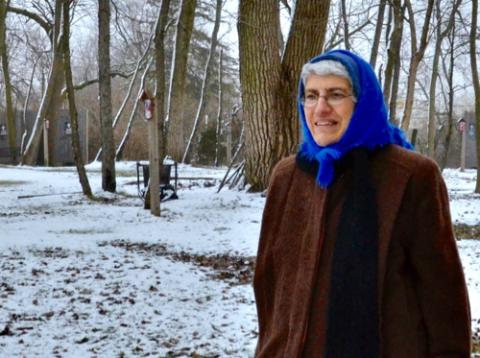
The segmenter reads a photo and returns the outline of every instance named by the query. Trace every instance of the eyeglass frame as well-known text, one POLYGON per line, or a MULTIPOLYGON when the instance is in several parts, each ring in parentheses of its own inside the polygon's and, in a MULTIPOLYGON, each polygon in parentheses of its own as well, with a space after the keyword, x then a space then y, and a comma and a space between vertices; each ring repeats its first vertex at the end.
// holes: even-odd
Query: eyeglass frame
POLYGON ((346 94, 334 91, 332 93, 328 93, 324 95, 309 94, 308 96, 315 96, 316 98, 314 102, 310 104, 306 104, 308 98, 302 97, 300 101, 305 108, 313 108, 317 106, 320 98, 323 98, 328 105, 332 107, 334 107, 338 106, 342 104, 346 98, 351 97, 352 97, 354 102, 356 102, 356 99, 353 93, 346 94), (340 98, 333 99, 333 104, 331 101, 333 96, 336 96, 340 98))

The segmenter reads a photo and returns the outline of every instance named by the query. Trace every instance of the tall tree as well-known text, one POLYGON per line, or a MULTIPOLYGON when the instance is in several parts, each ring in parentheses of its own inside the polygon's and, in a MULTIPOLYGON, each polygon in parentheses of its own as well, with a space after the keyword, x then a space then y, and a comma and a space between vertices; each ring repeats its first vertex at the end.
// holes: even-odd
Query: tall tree
MULTIPOLYGON (((154 117, 152 118, 154 130, 150 131, 149 136, 151 143, 149 154, 150 168, 160 168, 166 155, 167 137, 165 129, 165 113, 164 109, 165 89, 165 37, 167 26, 168 15, 170 4, 170 0, 162 0, 156 21, 154 32, 154 38, 155 78, 155 93, 154 97, 155 105, 154 117), (155 142, 158 142, 158 147, 152 147, 155 142)), ((158 197, 159 193, 159 188, 149 183, 144 204, 144 209, 151 209, 152 214, 156 216, 160 216, 160 203, 153 199, 158 197)), ((154 184, 157 179, 151 171, 150 181, 154 184)))
POLYGON ((369 60, 370 64, 374 69, 376 65, 376 61, 378 54, 378 49, 383 25, 385 9, 386 8, 387 0, 380 0, 380 3, 378 9, 376 25, 375 30, 374 39, 371 50, 370 61, 369 60))
POLYGON ((429 98, 428 125, 428 154, 431 158, 435 158, 435 152, 436 122, 436 88, 440 56, 443 41, 450 32, 453 26, 455 19, 455 14, 462 0, 457 0, 453 2, 453 6, 445 26, 443 29, 443 25, 441 0, 436 0, 436 9, 435 13, 437 22, 436 27, 436 38, 434 54, 432 65, 432 72, 430 81, 429 98))
POLYGON ((427 9, 426 7, 420 42, 417 44, 417 38, 414 13, 411 2, 410 0, 405 0, 406 7, 408 12, 411 38, 411 56, 408 73, 407 91, 403 115, 401 125, 402 129, 406 131, 409 129, 410 121, 413 108, 415 86, 418 68, 424 56, 425 51, 428 44, 428 37, 434 2, 436 0, 427 0, 427 9))
POLYGON ((453 80, 455 63, 455 37, 456 39, 455 21, 453 21, 452 31, 450 32, 449 41, 449 50, 445 57, 448 57, 449 64, 448 67, 445 63, 446 59, 444 57, 442 60, 443 67, 448 87, 448 98, 445 100, 448 104, 448 120, 445 139, 444 150, 440 154, 439 164, 443 171, 447 164, 448 155, 452 136, 454 128, 453 108, 454 102, 454 84, 453 80))
POLYGON ((346 49, 349 50, 351 49, 349 38, 348 21, 348 16, 346 6, 346 0, 341 0, 340 3, 340 7, 341 7, 340 11, 342 19, 343 28, 344 32, 344 44, 346 49))
MULTIPOLYGON (((401 0, 393 0, 390 5, 390 14, 393 14, 393 30, 390 36, 387 60, 387 64, 385 68, 384 81, 384 98, 387 105, 393 101, 390 101, 392 95, 393 82, 395 75, 395 69, 400 66, 399 59, 400 58, 399 54, 401 46, 403 27, 403 18, 404 8, 402 7, 401 0)), ((389 16, 389 23, 391 22, 392 16, 389 16)), ((390 119, 393 120, 392 113, 390 119)))
POLYGON ((162 0, 158 18, 157 20, 154 39, 155 49, 155 100, 157 127, 159 138, 159 153, 160 163, 161 165, 166 154, 167 142, 167 134, 165 128, 165 50, 165 41, 167 26, 169 7, 170 9, 170 0, 162 0))
MULTIPOLYGON (((114 131, 123 113, 130 98, 138 75, 141 67, 147 59, 154 36, 155 30, 154 28, 150 37, 148 41, 145 49, 137 61, 135 69, 129 83, 128 89, 121 104, 114 117, 112 122, 112 130, 114 131)), ((101 156, 102 152, 102 148, 100 147, 95 157, 95 161, 99 160, 101 156)), ((115 73, 110 71, 110 77, 115 73)))
POLYGON ((12 87, 10 78, 8 52, 6 41, 6 24, 7 10, 10 0, 0 0, 0 57, 2 64, 2 69, 4 81, 4 85, 6 109, 6 121, 8 133, 8 139, 11 162, 16 164, 17 160, 17 142, 16 144, 17 131, 15 117, 15 113, 12 100, 12 87))
POLYGON ((192 129, 182 160, 182 162, 187 163, 190 161, 190 152, 194 144, 199 124, 205 113, 207 91, 207 87, 211 79, 213 70, 212 67, 213 61, 216 51, 218 40, 217 40, 220 24, 222 5, 222 0, 216 0, 215 21, 211 39, 210 48, 204 72, 200 97, 200 101, 198 105, 192 129))
POLYGON ((115 192, 116 188, 115 161, 115 149, 112 125, 112 105, 111 90, 110 67, 110 0, 98 0, 98 64, 100 117, 102 145, 102 189, 111 192, 115 192))
POLYGON ((223 49, 221 49, 219 56, 218 79, 218 108, 216 120, 216 133, 215 158, 214 165, 217 167, 219 164, 220 136, 221 134, 222 123, 223 101, 223 93, 222 89, 223 85, 222 73, 223 57, 223 49))
POLYGON ((78 117, 75 100, 74 87, 72 77, 70 53, 70 4, 74 1, 70 0, 63 0, 63 31, 64 35, 63 40, 63 49, 65 78, 66 84, 72 133, 72 146, 74 159, 83 193, 89 198, 93 197, 84 165, 82 157, 78 127, 78 117))
POLYGON ((39 55, 35 61, 32 68, 27 92, 24 103, 23 110, 22 120, 23 126, 23 131, 21 139, 20 149, 20 153, 23 153, 25 149, 27 137, 28 136, 27 119, 27 113, 29 106, 29 102, 31 95, 33 86, 35 71, 38 63, 41 57, 39 55))
POLYGON ((472 73, 472 78, 475 96, 475 110, 476 134, 477 142, 476 140, 477 163, 477 175, 476 182, 475 193, 480 193, 480 124, 480 86, 476 54, 476 44, 477 34, 478 0, 472 0, 472 15, 470 34, 469 38, 470 50, 470 58, 472 73))
MULTIPOLYGON (((21 160, 23 164, 32 165, 36 164, 37 162, 42 135, 46 130, 48 135, 48 128, 54 128, 58 117, 58 111, 63 101, 61 92, 64 84, 63 55, 61 50, 62 36, 61 29, 62 15, 62 0, 55 0, 53 11, 53 24, 38 15, 27 10, 10 6, 8 10, 26 17, 36 22, 40 27, 44 29, 48 36, 51 44, 52 58, 46 86, 44 89, 41 101, 31 133, 21 160)), ((45 135, 43 140, 47 139, 45 156, 45 165, 54 164, 54 147, 55 135, 51 136, 45 135)))
POLYGON ((146 65, 142 75, 136 98, 132 107, 124 134, 117 148, 116 153, 116 160, 120 160, 123 158, 123 154, 128 140, 131 133, 132 126, 136 116, 138 106, 141 100, 141 96, 145 87, 146 79, 147 75, 149 71, 153 61, 153 57, 151 57, 146 65))
POLYGON ((185 139, 183 117, 187 68, 187 63, 190 41, 193 29, 196 4, 197 0, 182 0, 179 17, 176 24, 175 45, 174 49, 170 80, 170 86, 167 109, 168 113, 168 130, 169 140, 168 153, 177 161, 181 161, 185 148, 185 139))
POLYGON ((330 0, 297 0, 287 41, 284 52, 280 51, 277 35, 280 24, 278 0, 240 0, 238 21, 240 68, 240 80, 242 88, 243 115, 246 128, 245 146, 246 166, 246 178, 253 191, 263 190, 267 185, 271 171, 278 160, 295 151, 298 144, 300 131, 297 116, 296 102, 298 81, 301 66, 309 59, 322 51, 330 4, 330 0))

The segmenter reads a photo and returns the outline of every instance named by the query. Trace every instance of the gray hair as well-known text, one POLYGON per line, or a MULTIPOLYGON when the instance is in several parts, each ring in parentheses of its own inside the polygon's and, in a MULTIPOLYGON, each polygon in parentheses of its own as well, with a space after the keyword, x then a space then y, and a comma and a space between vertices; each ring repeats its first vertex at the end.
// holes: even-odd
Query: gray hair
POLYGON ((305 86, 308 79, 311 75, 317 75, 322 76, 333 75, 343 77, 347 79, 352 87, 353 88, 352 80, 347 70, 344 65, 337 61, 333 60, 323 60, 318 62, 312 63, 306 63, 303 67, 301 73, 301 79, 304 86, 305 86))

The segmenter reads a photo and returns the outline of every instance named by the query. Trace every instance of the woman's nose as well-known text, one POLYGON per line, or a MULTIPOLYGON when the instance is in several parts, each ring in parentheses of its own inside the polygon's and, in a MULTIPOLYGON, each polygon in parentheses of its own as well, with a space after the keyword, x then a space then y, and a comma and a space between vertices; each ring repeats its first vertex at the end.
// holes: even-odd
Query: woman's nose
POLYGON ((318 101, 315 107, 315 112, 318 113, 323 113, 331 111, 332 107, 328 104, 327 100, 324 96, 320 96, 318 99, 318 101))

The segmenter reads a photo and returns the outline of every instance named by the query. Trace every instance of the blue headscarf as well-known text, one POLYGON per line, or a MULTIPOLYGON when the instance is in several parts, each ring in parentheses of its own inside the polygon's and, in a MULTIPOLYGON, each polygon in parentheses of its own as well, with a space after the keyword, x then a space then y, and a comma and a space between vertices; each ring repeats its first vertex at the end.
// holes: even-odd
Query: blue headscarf
POLYGON ((298 154, 310 161, 318 161, 319 167, 316 180, 320 186, 326 188, 331 184, 334 178, 334 163, 355 148, 365 148, 370 151, 389 144, 396 144, 405 148, 413 149, 412 145, 408 142, 402 130, 392 125, 389 121, 382 90, 372 67, 364 60, 358 56, 346 50, 332 50, 311 59, 308 63, 314 63, 324 60, 332 60, 340 62, 346 69, 351 77, 353 88, 357 101, 349 126, 340 140, 336 143, 325 146, 318 146, 308 128, 302 102, 305 88, 300 78, 297 105, 303 128, 304 139, 298 154))

